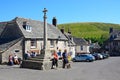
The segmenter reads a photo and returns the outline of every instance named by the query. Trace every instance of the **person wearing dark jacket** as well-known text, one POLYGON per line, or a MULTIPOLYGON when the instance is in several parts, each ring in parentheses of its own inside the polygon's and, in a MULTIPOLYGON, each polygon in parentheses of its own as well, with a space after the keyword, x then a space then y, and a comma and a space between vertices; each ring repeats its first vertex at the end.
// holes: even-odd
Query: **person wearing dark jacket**
POLYGON ((68 62, 67 53, 67 51, 66 48, 62 54, 63 62, 63 68, 65 68, 65 66, 68 62))

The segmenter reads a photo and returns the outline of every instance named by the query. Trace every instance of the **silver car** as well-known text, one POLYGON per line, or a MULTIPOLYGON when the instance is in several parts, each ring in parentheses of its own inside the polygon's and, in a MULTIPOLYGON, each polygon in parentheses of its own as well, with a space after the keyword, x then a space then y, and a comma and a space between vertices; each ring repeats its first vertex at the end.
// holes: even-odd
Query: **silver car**
POLYGON ((95 57, 93 55, 89 54, 79 54, 81 55, 76 55, 72 60, 73 62, 84 61, 91 62, 95 60, 95 57))

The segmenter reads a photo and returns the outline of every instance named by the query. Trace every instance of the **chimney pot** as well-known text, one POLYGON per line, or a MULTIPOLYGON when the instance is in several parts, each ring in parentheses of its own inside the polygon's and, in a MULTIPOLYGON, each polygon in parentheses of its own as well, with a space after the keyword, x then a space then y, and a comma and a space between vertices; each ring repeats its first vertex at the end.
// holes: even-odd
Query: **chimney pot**
POLYGON ((112 27, 109 29, 109 33, 112 33, 113 32, 113 28, 112 27))
POLYGON ((56 17, 53 17, 52 22, 53 25, 56 26, 57 26, 57 21, 56 17))
POLYGON ((62 28, 61 31, 64 35, 64 28, 62 28))

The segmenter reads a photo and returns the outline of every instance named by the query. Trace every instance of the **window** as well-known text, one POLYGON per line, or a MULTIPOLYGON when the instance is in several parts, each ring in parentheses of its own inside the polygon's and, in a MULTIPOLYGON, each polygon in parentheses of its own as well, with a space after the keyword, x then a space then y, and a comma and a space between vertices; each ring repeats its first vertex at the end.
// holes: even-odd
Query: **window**
POLYGON ((27 25, 26 26, 26 31, 31 32, 31 26, 27 25))
POLYGON ((83 46, 80 46, 80 50, 82 51, 83 50, 83 46))
POLYGON ((31 32, 32 28, 26 20, 24 23, 23 21, 23 27, 26 31, 31 32))
POLYGON ((16 49, 15 52, 16 53, 20 52, 21 51, 16 49))
POLYGON ((120 36, 120 32, 119 31, 118 36, 120 36))
POLYGON ((37 41, 33 39, 32 41, 31 39, 31 48, 36 48, 37 46, 37 41))
POLYGON ((50 47, 54 47, 54 41, 52 40, 50 40, 50 47))
POLYGON ((66 41, 64 41, 64 45, 66 48, 67 43, 66 45, 66 41))
POLYGON ((114 46, 118 46, 118 42, 116 41, 114 41, 113 44, 114 46))

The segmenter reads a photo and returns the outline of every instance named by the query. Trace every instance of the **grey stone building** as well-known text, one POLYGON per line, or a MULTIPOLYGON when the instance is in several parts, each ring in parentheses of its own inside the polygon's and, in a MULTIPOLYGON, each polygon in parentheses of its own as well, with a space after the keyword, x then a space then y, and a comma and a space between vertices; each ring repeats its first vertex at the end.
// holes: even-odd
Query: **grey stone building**
POLYGON ((108 45, 107 43, 106 47, 108 50, 110 55, 113 56, 120 56, 120 30, 116 29, 110 28, 109 32, 109 36, 108 45))
POLYGON ((74 41, 76 45, 75 46, 75 50, 76 54, 86 53, 90 53, 89 48, 90 47, 88 43, 85 39, 81 38, 77 38, 73 37, 73 41, 74 41))
MULTIPOLYGON (((11 54, 17 54, 17 56, 23 59, 24 53, 28 51, 33 51, 37 53, 38 54, 40 54, 40 52, 43 47, 43 28, 44 24, 43 22, 29 19, 22 18, 16 17, 16 18, 10 21, 4 22, 0 22, 0 63, 3 63, 8 61, 8 56, 11 54)), ((47 24, 47 28, 48 42, 47 41, 48 46, 47 46, 52 52, 52 50, 56 50, 61 49, 63 51, 64 49, 68 49, 68 40, 55 25, 49 24, 47 24)))
POLYGON ((68 40, 68 51, 70 52, 67 52, 71 54, 71 58, 74 58, 75 56, 75 47, 76 45, 74 41, 73 42, 73 37, 70 31, 69 32, 69 28, 67 33, 66 31, 65 33, 64 28, 62 28, 61 31, 66 37, 68 40))
POLYGON ((92 43, 88 44, 90 45, 90 53, 94 53, 97 52, 95 53, 101 52, 101 48, 99 44, 98 43, 97 41, 96 43, 92 43))

